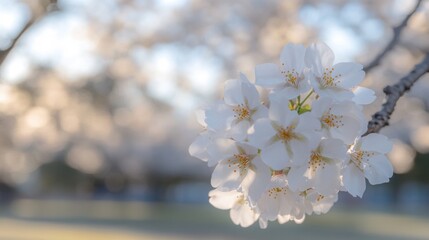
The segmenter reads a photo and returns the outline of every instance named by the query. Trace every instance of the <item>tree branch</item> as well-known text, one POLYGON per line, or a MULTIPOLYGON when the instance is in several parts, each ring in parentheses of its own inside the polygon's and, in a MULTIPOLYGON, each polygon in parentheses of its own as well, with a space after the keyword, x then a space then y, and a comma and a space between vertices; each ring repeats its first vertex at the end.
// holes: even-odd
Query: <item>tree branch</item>
POLYGON ((393 28, 393 32, 394 34, 391 40, 386 46, 383 50, 383 51, 378 54, 370 63, 365 66, 363 70, 367 73, 375 67, 379 65, 383 57, 390 51, 391 51, 398 42, 402 31, 408 23, 408 22, 412 15, 416 12, 420 5, 422 1, 423 0, 418 0, 416 5, 415 7, 405 18, 399 25, 393 28))
POLYGON ((31 19, 23 28, 18 34, 12 41, 11 45, 7 48, 3 50, 0 51, 0 65, 2 64, 7 57, 11 51, 15 46, 19 40, 26 30, 32 26, 35 21, 33 20, 35 19, 31 19))
POLYGON ((416 81, 422 76, 429 71, 429 53, 427 53, 422 61, 414 67, 414 69, 407 75, 400 79, 400 81, 394 85, 390 86, 386 86, 383 90, 387 97, 386 102, 382 105, 382 109, 374 114, 368 124, 368 130, 363 136, 373 133, 379 132, 381 128, 388 125, 390 117, 394 110, 397 102, 402 95, 411 88, 416 81))
POLYGON ((9 47, 3 50, 0 50, 0 66, 1 66, 7 57, 14 48, 26 31, 33 25, 38 21, 45 15, 50 12, 57 10, 57 0, 44 0, 46 1, 41 1, 37 3, 36 2, 37 7, 35 11, 34 7, 32 11, 32 16, 30 19, 21 30, 13 40, 9 47))

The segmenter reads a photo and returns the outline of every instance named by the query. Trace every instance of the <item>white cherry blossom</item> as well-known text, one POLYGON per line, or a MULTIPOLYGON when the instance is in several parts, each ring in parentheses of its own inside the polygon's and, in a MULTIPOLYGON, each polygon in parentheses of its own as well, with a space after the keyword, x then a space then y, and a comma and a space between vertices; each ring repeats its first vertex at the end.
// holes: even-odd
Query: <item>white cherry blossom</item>
POLYGON ((205 120, 208 128, 221 132, 224 131, 226 136, 239 141, 245 140, 247 136, 247 131, 254 122, 256 120, 267 115, 267 110, 265 106, 261 104, 259 94, 255 86, 249 82, 245 75, 240 74, 240 79, 236 80, 230 80, 225 83, 224 94, 224 103, 218 103, 209 108, 205 112, 205 120))
POLYGON ((215 143, 213 149, 209 150, 212 155, 221 160, 213 171, 211 182, 212 186, 223 191, 228 191, 236 189, 240 187, 253 198, 259 198, 262 193, 265 189, 265 184, 267 184, 271 177, 271 170, 263 163, 258 154, 258 149, 244 143, 239 143, 229 139, 218 139, 215 143))
POLYGON ((288 44, 283 49, 280 56, 281 67, 272 63, 262 64, 255 67, 256 84, 262 86, 270 88, 274 90, 270 97, 272 99, 287 100, 295 98, 301 94, 309 91, 310 87, 309 83, 304 74, 305 68, 304 60, 305 52, 305 47, 298 44, 288 44))
POLYGON ((330 48, 324 43, 319 42, 311 45, 307 50, 305 54, 305 61, 307 65, 311 70, 311 74, 309 74, 311 84, 314 90, 319 96, 323 97, 327 96, 339 100, 351 100, 354 96, 354 95, 351 89, 359 84, 363 79, 365 75, 364 71, 362 70, 363 66, 359 64, 348 62, 334 64, 334 54, 330 48))
POLYGON ((347 157, 347 151, 344 143, 337 139, 323 139, 317 147, 312 150, 310 156, 305 164, 291 168, 288 174, 288 182, 291 189, 295 191, 299 190, 301 191, 309 188, 313 188, 317 192, 324 196, 327 195, 336 194, 340 189, 341 182, 340 175, 341 164, 344 162, 347 157))
POLYGON ((217 189, 215 189, 209 192, 209 202, 215 207, 224 210, 230 210, 230 217, 234 224, 239 225, 243 227, 248 227, 252 225, 259 217, 259 213, 254 209, 250 206, 243 193, 239 192, 235 190, 226 192, 221 191, 217 189))
POLYGON ((322 129, 325 133, 327 137, 337 138, 343 141, 347 144, 353 144, 354 140, 365 132, 367 124, 366 123, 365 118, 361 110, 354 102, 348 101, 340 102, 336 102, 330 98, 322 98, 312 103, 312 109, 311 113, 315 115, 321 123, 322 129))
POLYGON ((370 184, 374 185, 388 182, 393 173, 393 169, 392 165, 386 156, 387 153, 391 151, 392 145, 388 138, 380 134, 373 133, 364 137, 357 139, 354 145, 349 150, 349 159, 343 171, 343 183, 346 190, 353 196, 357 196, 362 197, 366 187, 365 178, 369 181, 370 184))
POLYGON ((269 221, 279 220, 279 222, 283 223, 290 220, 295 218, 294 214, 299 213, 301 218, 303 214, 300 214, 302 212, 296 211, 295 205, 299 197, 298 194, 290 190, 288 187, 286 178, 284 174, 274 175, 268 185, 265 192, 264 192, 259 200, 257 205, 260 212, 260 219, 259 221, 261 228, 265 228, 269 221))
POLYGON ((286 105, 272 101, 269 111, 269 119, 261 119, 256 122, 254 126, 254 133, 249 138, 249 142, 257 147, 261 148, 261 157, 265 164, 275 170, 280 170, 286 167, 291 166, 292 162, 301 162, 306 160, 310 155, 311 146, 317 142, 318 138, 316 131, 321 128, 319 122, 310 114, 304 114, 300 115, 295 111, 291 111, 286 105))
POLYGON ((211 183, 215 189, 209 193, 209 202, 217 208, 230 210, 230 217, 235 224, 247 227, 258 221, 261 228, 267 228, 270 221, 303 223, 307 215, 327 213, 337 200, 339 191, 348 191, 351 195, 362 197, 366 186, 366 178, 371 185, 388 182, 393 173, 393 168, 386 156, 392 147, 388 138, 380 134, 371 134, 361 137, 367 128, 367 122, 362 112, 364 106, 373 102, 376 97, 373 90, 358 86, 364 76, 361 65, 353 63, 339 63, 334 65, 334 55, 331 49, 322 43, 315 43, 307 49, 301 45, 289 44, 284 47, 280 56, 281 66, 273 64, 260 64, 255 69, 256 82, 258 89, 241 73, 239 80, 230 80, 225 83, 224 98, 199 112, 198 119, 204 130, 189 147, 189 154, 204 161, 213 168, 211 183), (263 93, 263 104, 258 91, 263 93))

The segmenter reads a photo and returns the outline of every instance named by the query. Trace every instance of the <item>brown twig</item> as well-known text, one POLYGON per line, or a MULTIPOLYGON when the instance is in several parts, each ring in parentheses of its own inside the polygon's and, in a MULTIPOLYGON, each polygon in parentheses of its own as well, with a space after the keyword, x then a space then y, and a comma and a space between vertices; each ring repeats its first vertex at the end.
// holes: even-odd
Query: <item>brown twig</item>
POLYGON ((15 47, 16 45, 27 30, 38 21, 45 15, 50 12, 57 10, 57 0, 46 0, 44 1, 40 1, 37 9, 32 11, 32 17, 25 25, 18 34, 12 41, 12 42, 9 47, 3 50, 0 50, 0 67, 7 57, 15 47))
POLYGON ((408 22, 412 15, 416 12, 420 5, 422 1, 423 0, 418 0, 416 5, 413 10, 409 13, 399 25, 393 28, 393 36, 391 40, 386 46, 370 63, 365 66, 363 70, 367 73, 375 67, 379 65, 381 61, 388 52, 391 51, 398 42, 402 31, 408 23, 408 22))
POLYGON ((374 114, 368 124, 368 130, 363 136, 373 133, 379 132, 380 129, 389 124, 389 119, 395 108, 397 102, 402 95, 411 88, 416 81, 423 75, 429 71, 429 52, 420 63, 416 65, 412 71, 407 75, 400 79, 400 81, 394 85, 386 86, 383 90, 387 97, 386 102, 382 105, 382 109, 374 114))
POLYGON ((7 57, 11 51, 15 46, 19 40, 26 30, 32 26, 34 22, 34 20, 33 19, 28 22, 27 23, 19 33, 12 41, 11 45, 7 48, 3 50, 0 51, 0 65, 2 64, 7 57))

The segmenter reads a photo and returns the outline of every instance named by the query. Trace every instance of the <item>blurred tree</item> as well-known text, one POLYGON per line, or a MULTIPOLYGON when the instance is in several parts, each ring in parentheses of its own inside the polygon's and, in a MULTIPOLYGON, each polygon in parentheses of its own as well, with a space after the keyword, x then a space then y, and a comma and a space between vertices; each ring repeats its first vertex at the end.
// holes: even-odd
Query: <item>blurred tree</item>
MULTIPOLYGON (((63 0, 59 1, 1 0, 2 8, 0 16, 4 23, 0 28, 5 34, 0 37, 0 132, 0 176, 5 184, 23 186, 20 190, 59 188, 77 191, 71 184, 92 188, 105 184, 111 176, 127 186, 150 186, 160 192, 157 198, 164 199, 168 186, 208 177, 209 170, 188 156, 186 149, 196 132, 193 112, 196 107, 217 97, 220 80, 236 77, 238 69, 250 74, 254 65, 278 58, 277 53, 286 42, 306 43, 319 39, 326 41, 345 59, 359 58, 361 62, 370 62, 394 38, 395 42, 367 77, 365 84, 378 91, 379 101, 367 109, 367 113, 373 113, 380 109, 382 99, 381 88, 407 74, 429 48, 428 5, 424 3, 409 19, 407 15, 413 8, 414 1, 347 1, 343 0, 327 1, 202 1, 196 0, 164 1, 113 0, 103 2, 63 0), (404 18, 408 19, 397 37, 391 30, 393 26, 398 26, 404 18), (42 186, 34 185, 39 180, 42 186)), ((413 145, 413 134, 421 128, 429 125, 429 117, 427 113, 429 84, 420 81, 418 86, 399 102, 391 121, 392 127, 382 130, 385 134, 402 140, 405 145, 413 145)), ((418 162, 427 161, 419 154, 418 162)))

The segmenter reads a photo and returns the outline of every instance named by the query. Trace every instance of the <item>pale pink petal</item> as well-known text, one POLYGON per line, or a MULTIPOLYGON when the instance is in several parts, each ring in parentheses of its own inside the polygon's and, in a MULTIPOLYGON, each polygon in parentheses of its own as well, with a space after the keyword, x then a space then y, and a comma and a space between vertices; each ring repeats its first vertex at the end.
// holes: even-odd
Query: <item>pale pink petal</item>
POLYGON ((311 150, 310 144, 307 142, 311 140, 303 141, 292 140, 291 142, 290 140, 290 146, 293 152, 293 154, 291 157, 291 164, 294 166, 302 166, 307 164, 309 160, 311 153, 310 148, 311 150))
POLYGON ((320 98, 317 100, 312 102, 312 108, 311 112, 314 116, 320 118, 327 110, 328 112, 328 108, 332 106, 332 99, 328 97, 322 97, 324 98, 320 98))
POLYGON ((228 106, 224 104, 217 104, 212 107, 206 110, 205 113, 205 122, 207 123, 207 127, 210 129, 217 131, 221 131, 225 130, 231 126, 231 123, 234 119, 234 113, 229 106, 228 106))
POLYGON ((345 188, 351 195, 355 197, 357 196, 362 197, 365 190, 366 186, 365 178, 361 170, 358 168, 352 163, 347 165, 343 171, 343 183, 345 188))
POLYGON ((261 229, 266 229, 268 225, 268 220, 266 219, 259 218, 259 225, 261 229))
POLYGON ((280 68, 275 64, 271 63, 267 63, 265 64, 261 64, 256 66, 255 68, 255 72, 256 84, 265 87, 277 87, 283 84, 284 84, 284 77, 281 73, 280 68))
POLYGON ((267 109, 264 105, 260 105, 256 110, 256 111, 252 116, 253 121, 255 121, 262 118, 268 118, 268 107, 267 109))
POLYGON ((266 189, 271 179, 271 171, 268 166, 266 166, 258 156, 252 162, 253 166, 253 170, 250 170, 247 175, 242 184, 242 188, 247 189, 248 194, 252 204, 253 205, 258 201, 266 189))
POLYGON ((344 88, 345 88, 349 89, 354 87, 361 83, 364 78, 365 74, 365 73, 362 69, 362 65, 360 64, 349 62, 347 62, 343 63, 339 63, 333 66, 334 70, 332 73, 332 76, 339 76, 336 80, 340 83, 338 85, 344 88))
POLYGON ((207 151, 210 156, 215 159, 222 160, 223 160, 232 156, 238 152, 235 141, 230 139, 222 138, 217 138, 211 141, 213 142, 207 146, 207 151))
POLYGON ((286 122, 286 118, 288 113, 289 112, 285 109, 288 108, 288 105, 282 102, 274 101, 276 102, 271 102, 269 110, 269 117, 271 120, 281 124, 282 123, 286 122))
POLYGON ((227 105, 234 106, 241 104, 244 104, 244 98, 242 90, 242 86, 243 82, 241 80, 233 79, 225 82, 224 89, 224 100, 227 105))
POLYGON ((247 203, 240 204, 238 203, 231 208, 230 213, 230 217, 233 222, 237 225, 239 225, 243 227, 248 227, 251 225, 257 220, 258 216, 251 208, 247 203))
POLYGON ((292 87, 286 87, 282 89, 274 92, 269 95, 270 102, 276 102, 283 103, 283 105, 287 105, 284 103, 288 103, 288 101, 295 98, 300 95, 301 91, 299 89, 292 87))
POLYGON ((380 155, 372 156, 369 160, 369 164, 364 167, 364 169, 365 177, 368 179, 369 183, 373 185, 378 184, 389 182, 389 179, 392 177, 393 173, 393 169, 392 165, 385 155, 380 155))
POLYGON ((254 128, 254 132, 250 135, 249 136, 249 144, 256 147, 261 148, 265 147, 270 140, 275 134, 276 136, 276 132, 273 128, 270 119, 260 119, 255 122, 254 128))
POLYGON ((229 163, 228 160, 223 160, 217 165, 212 174, 211 183, 212 186, 216 188, 219 187, 220 190, 225 191, 229 191, 237 189, 240 185, 244 176, 240 175, 240 169, 237 165, 229 163))
POLYGON ((232 191, 224 192, 217 189, 215 189, 209 192, 209 201, 214 207, 225 210, 230 209, 231 209, 236 202, 242 194, 236 191, 232 191))
POLYGON ((255 86, 251 83, 250 83, 245 75, 241 73, 240 75, 241 89, 245 102, 247 102, 249 108, 254 108, 260 105, 261 105, 259 94, 255 86))
POLYGON ((298 190, 302 191, 307 189, 309 186, 307 179, 304 175, 307 170, 307 166, 302 166, 300 167, 292 167, 289 171, 287 176, 289 188, 293 191, 298 191, 298 190))
POLYGON ((198 110, 196 112, 196 118, 198 123, 203 127, 207 127, 207 125, 205 121, 205 111, 202 109, 198 110))
POLYGON ((363 87, 357 87, 353 90, 354 96, 352 99, 356 104, 364 105, 371 104, 376 99, 375 92, 371 89, 363 87))
POLYGON ((391 151, 392 147, 392 142, 385 136, 381 134, 373 133, 372 133, 360 139, 362 142, 361 149, 365 151, 371 151, 383 153, 387 153, 391 151))
POLYGON ((347 160, 347 150, 345 145, 344 142, 338 139, 323 139, 320 144, 321 154, 323 156, 335 161, 336 162, 340 162, 345 161, 346 158, 347 160))
POLYGON ((325 68, 329 68, 333 65, 334 59, 334 54, 330 48, 325 44, 321 42, 320 42, 312 44, 309 48, 307 48, 305 55, 305 61, 306 65, 314 71, 317 76, 322 76, 323 72, 325 68))
POLYGON ((314 180, 314 189, 319 193, 323 195, 328 195, 335 194, 339 191, 340 183, 340 176, 339 169, 335 165, 327 164, 323 167, 324 168, 320 167, 316 170, 316 174, 314 180))
POLYGON ((247 133, 251 125, 249 121, 245 120, 243 120, 233 125, 232 125, 230 129, 227 133, 227 136, 237 141, 244 141, 247 137, 248 136, 247 133))
POLYGON ((209 158, 209 155, 206 150, 208 145, 211 143, 207 135, 207 133, 203 132, 202 134, 198 136, 190 146, 188 150, 189 150, 189 154, 194 157, 201 159, 203 161, 207 162, 209 158))
POLYGON ((310 112, 306 112, 306 113, 299 115, 299 122, 296 129, 298 131, 316 131, 320 130, 321 126, 321 124, 319 120, 315 117, 315 115, 310 112))
POLYGON ((290 71, 294 69, 296 72, 301 73, 305 66, 304 65, 304 60, 305 52, 306 50, 304 46, 299 44, 287 44, 282 50, 280 57, 280 60, 285 70, 290 70, 290 71))
POLYGON ((275 170, 279 170, 283 169, 288 166, 290 166, 290 157, 286 149, 286 147, 284 143, 280 141, 278 141, 268 146, 268 147, 262 150, 261 155, 263 162, 273 169, 275 170))
POLYGON ((358 137, 361 136, 362 130, 362 128, 360 123, 357 119, 350 117, 346 116, 342 116, 342 126, 329 128, 331 129, 330 130, 332 137, 340 139, 345 143, 348 144, 353 144, 354 140, 358 137))

